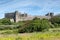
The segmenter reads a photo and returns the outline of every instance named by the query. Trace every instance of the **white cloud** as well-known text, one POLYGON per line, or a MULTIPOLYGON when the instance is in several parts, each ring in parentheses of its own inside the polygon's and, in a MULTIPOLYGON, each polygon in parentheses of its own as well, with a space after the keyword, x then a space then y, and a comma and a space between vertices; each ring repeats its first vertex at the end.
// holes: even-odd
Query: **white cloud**
POLYGON ((26 11, 27 12, 29 9, 32 10, 32 11, 30 11, 31 12, 33 11, 33 12, 42 13, 44 14, 46 12, 47 13, 47 12, 55 12, 56 8, 59 8, 60 7, 60 4, 59 3, 60 3, 60 1, 57 0, 57 1, 56 0, 55 1, 54 0, 13 0, 12 2, 9 2, 10 3, 4 4, 4 5, 0 6, 1 7, 0 11, 4 11, 4 12, 9 10, 18 10, 20 8, 21 11, 26 11), (29 8, 29 6, 37 6, 41 8, 40 10, 33 10, 29 8), (22 10, 23 8, 27 10, 22 10), (26 9, 27 8, 27 9, 26 9))

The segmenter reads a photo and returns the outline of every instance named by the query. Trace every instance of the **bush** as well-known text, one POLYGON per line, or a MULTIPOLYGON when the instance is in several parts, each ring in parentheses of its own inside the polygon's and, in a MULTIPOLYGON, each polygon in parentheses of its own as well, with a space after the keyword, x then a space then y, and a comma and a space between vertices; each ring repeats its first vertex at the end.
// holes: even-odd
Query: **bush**
POLYGON ((60 24, 60 17, 55 16, 51 18, 50 21, 54 24, 55 23, 60 24))
POLYGON ((55 16, 51 18, 50 21, 55 27, 59 27, 60 25, 60 17, 59 16, 55 16))
POLYGON ((51 27, 49 26, 51 26, 49 21, 44 19, 41 20, 36 18, 36 19, 29 21, 28 21, 22 26, 23 27, 18 30, 19 33, 30 32, 37 32, 47 30, 51 27))
POLYGON ((0 25, 11 25, 12 24, 10 20, 11 19, 5 18, 1 19, 0 20, 0 25))

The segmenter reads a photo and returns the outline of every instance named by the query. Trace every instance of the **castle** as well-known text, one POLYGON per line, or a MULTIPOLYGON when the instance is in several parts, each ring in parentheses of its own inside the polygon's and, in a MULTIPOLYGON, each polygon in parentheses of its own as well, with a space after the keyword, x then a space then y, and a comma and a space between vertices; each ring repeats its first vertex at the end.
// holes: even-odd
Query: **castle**
POLYGON ((53 15, 53 13, 49 13, 44 16, 33 16, 26 14, 28 13, 23 13, 23 14, 17 11, 10 13, 5 13, 5 18, 9 18, 11 22, 17 22, 22 21, 31 20, 35 18, 36 17, 41 19, 45 18, 46 19, 50 19, 53 15))

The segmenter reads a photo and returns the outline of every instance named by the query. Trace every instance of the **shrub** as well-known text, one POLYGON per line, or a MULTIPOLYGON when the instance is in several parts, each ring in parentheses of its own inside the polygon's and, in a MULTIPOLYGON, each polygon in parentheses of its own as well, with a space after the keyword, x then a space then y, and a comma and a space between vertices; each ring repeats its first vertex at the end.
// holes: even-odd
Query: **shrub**
POLYGON ((36 19, 29 21, 28 21, 22 26, 23 27, 18 30, 19 33, 30 32, 37 32, 47 30, 51 27, 49 26, 51 26, 49 21, 47 20, 42 19, 42 20, 36 18, 36 19))
POLYGON ((10 20, 11 19, 5 18, 1 19, 0 20, 0 25, 11 25, 12 24, 10 20))
POLYGON ((55 27, 59 27, 60 25, 60 17, 59 16, 55 16, 51 18, 50 21, 55 27))

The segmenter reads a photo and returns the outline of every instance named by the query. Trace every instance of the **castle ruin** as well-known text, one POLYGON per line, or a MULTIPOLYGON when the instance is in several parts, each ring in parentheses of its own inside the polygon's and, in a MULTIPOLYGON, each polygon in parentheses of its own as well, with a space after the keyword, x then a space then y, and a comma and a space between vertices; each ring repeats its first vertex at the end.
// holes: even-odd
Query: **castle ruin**
POLYGON ((17 22, 22 21, 31 20, 35 18, 36 17, 41 19, 45 18, 46 19, 50 19, 53 15, 53 13, 49 13, 44 16, 33 16, 29 15, 26 13, 23 14, 17 11, 10 13, 5 13, 5 18, 9 18, 11 22, 17 22))

